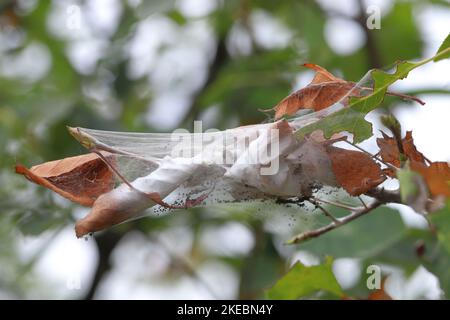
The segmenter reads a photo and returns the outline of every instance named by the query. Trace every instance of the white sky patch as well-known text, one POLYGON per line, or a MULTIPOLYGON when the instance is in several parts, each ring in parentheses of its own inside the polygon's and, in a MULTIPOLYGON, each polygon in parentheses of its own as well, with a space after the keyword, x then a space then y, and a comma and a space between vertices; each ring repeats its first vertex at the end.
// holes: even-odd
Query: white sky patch
POLYGON ((230 222, 220 226, 208 226, 201 234, 201 239, 200 241, 203 248, 210 254, 226 256, 240 256, 249 254, 254 245, 254 240, 252 232, 243 224, 235 222, 230 222))
POLYGON ((125 275, 114 272, 109 274, 96 295, 96 299, 115 299, 136 300, 159 299, 173 299, 177 300, 182 299, 197 299, 195 300, 213 299, 208 291, 195 279, 186 275, 181 276, 171 281, 167 281, 163 278, 159 280, 151 281, 132 281, 125 275))
POLYGON ((178 125, 183 118, 187 110, 189 103, 186 97, 179 94, 171 93, 161 94, 154 99, 153 100, 149 111, 146 116, 147 123, 156 128, 162 130, 167 130, 172 129, 178 125))
POLYGON ((127 0, 128 4, 132 7, 135 8, 142 4, 142 0, 127 0))
POLYGON ((394 209, 398 210, 403 220, 403 221, 407 227, 412 228, 424 229, 428 228, 428 224, 426 220, 421 214, 417 213, 411 208, 408 206, 403 205, 399 204, 389 204, 388 206, 394 209))
MULTIPOLYGON (((426 89, 432 89, 450 90, 450 77, 448 76, 450 71, 450 60, 442 60, 437 63, 431 62, 416 69, 415 69, 409 73, 408 77, 395 83, 391 87, 391 91, 402 91, 426 89)), ((433 53, 426 57, 430 57, 434 55, 438 49, 439 45, 433 47, 433 53)), ((425 109, 430 103, 426 100, 425 109)))
POLYGON ((218 0, 178 0, 176 3, 176 8, 185 16, 191 18, 196 18, 203 17, 209 14, 215 10, 218 4, 218 0))
MULTIPOLYGON (((42 282, 48 281, 49 286, 56 290, 46 297, 51 298, 57 297, 76 298, 82 295, 88 289, 92 279, 93 271, 98 259, 95 245, 92 239, 86 241, 75 237, 73 228, 70 226, 60 232, 50 243, 34 267, 33 271, 42 282), (76 287, 79 283, 79 289, 76 287)), ((45 298, 43 295, 35 298, 45 298)))
POLYGON ((218 261, 209 261, 203 264, 198 268, 198 272, 199 276, 202 280, 210 289, 206 290, 205 285, 201 286, 203 290, 208 294, 210 299, 236 299, 238 294, 239 288, 239 277, 232 267, 218 261))
POLYGON ((7 52, 7 51, 15 49, 21 46, 23 43, 25 39, 25 34, 23 31, 9 27, 10 26, 4 26, 6 27, 2 27, 2 31, 0 33, 0 54, 3 55, 3 52, 7 52))
MULTIPOLYGON (((359 15, 359 9, 358 0, 316 0, 326 11, 331 12, 331 15, 342 15, 351 17, 355 17, 359 15)), ((366 8, 370 6, 376 6, 380 8, 382 15, 390 11, 393 1, 389 0, 365 0, 364 3, 366 8)))
POLYGON ((365 6, 366 8, 370 6, 375 6, 379 8, 380 8, 381 14, 383 16, 384 16, 389 13, 395 3, 394 1, 390 0, 365 0, 365 6))
POLYGON ((314 254, 310 252, 306 251, 296 251, 292 256, 290 260, 290 265, 292 266, 299 262, 306 266, 310 266, 319 265, 320 263, 320 259, 314 254))
POLYGON ((72 0, 64 0, 62 1, 56 1, 52 2, 52 6, 46 22, 47 22, 47 28, 50 33, 62 39, 72 40, 79 39, 84 39, 92 36, 92 31, 83 11, 78 1, 72 0))
POLYGON ((412 130, 415 144, 418 150, 424 154, 428 158, 433 161, 450 161, 450 150, 446 138, 450 133, 448 123, 450 116, 450 95, 446 95, 438 96, 435 95, 424 98, 427 104, 423 106, 417 105, 407 105, 397 109, 394 113, 399 119, 402 125, 403 131, 412 130))
POLYGON ((231 55, 234 56, 244 55, 249 55, 252 51, 252 42, 251 37, 248 31, 240 23, 235 23, 232 27, 226 40, 227 49, 229 50, 231 55))
POLYGON ((325 10, 350 16, 356 16, 358 13, 358 5, 357 0, 317 0, 317 1, 325 10))
POLYGON ((153 278, 162 276, 171 262, 171 258, 161 245, 150 240, 142 234, 137 232, 131 232, 124 237, 119 244, 114 252, 111 260, 114 266, 115 272, 122 275, 126 274, 128 278, 138 281, 145 278, 153 278))
POLYGON ((327 20, 325 27, 324 33, 326 41, 333 51, 340 55, 350 55, 365 45, 366 39, 364 32, 360 25, 354 21, 346 19, 338 18, 332 18, 327 20))
MULTIPOLYGON (((437 50, 439 46, 449 33, 450 29, 450 8, 443 6, 432 6, 428 5, 418 10, 416 15, 418 20, 422 35, 422 38, 426 45, 424 55, 428 57, 434 55, 437 50)), ((444 62, 440 60, 439 65, 444 62)))
POLYGON ((98 61, 103 55, 107 46, 107 41, 92 38, 88 40, 75 41, 68 44, 67 50, 67 54, 72 64, 76 70, 82 74, 91 74, 95 69, 98 61))
POLYGON ((162 54, 150 77, 151 77, 152 88, 158 92, 171 93, 175 90, 181 90, 181 92, 189 93, 200 87, 203 82, 206 75, 205 68, 205 59, 207 59, 200 51, 187 43, 183 43, 173 48, 168 50, 162 54))
POLYGON ((19 78, 32 82, 36 81, 44 77, 50 70, 52 63, 50 52, 47 47, 37 42, 33 42, 16 55, 12 56, 3 56, 0 62, 0 74, 6 77, 19 78), (39 64, 35 62, 39 60, 39 64))
POLYGON ((333 272, 337 280, 343 289, 351 288, 356 285, 359 280, 361 276, 361 264, 358 259, 350 258, 339 258, 334 261, 333 266, 333 272))
POLYGON ((66 0, 53 3, 47 22, 49 31, 61 39, 70 40, 66 49, 67 56, 74 67, 79 73, 87 75, 93 72, 97 62, 104 54, 104 49, 107 45, 107 37, 111 35, 117 27, 118 19, 122 11, 121 3, 117 0, 101 0, 95 1, 91 0, 82 5, 77 1, 66 0))
POLYGON ((429 272, 423 267, 421 266, 407 279, 402 271, 393 271, 393 273, 386 278, 385 289, 388 294, 395 300, 429 299, 440 299, 442 296, 442 292, 439 287, 439 283, 436 277, 429 272))
POLYGON ((115 251, 112 258, 114 267, 99 288, 95 298, 100 299, 210 299, 218 298, 227 299, 236 298, 239 284, 237 275, 230 267, 222 263, 213 261, 195 267, 198 277, 192 277, 184 274, 171 278, 165 278, 165 273, 170 265, 180 263, 177 259, 186 259, 187 251, 190 250, 191 242, 186 240, 186 229, 180 227, 171 229, 157 236, 158 242, 151 241, 143 235, 138 233, 131 233, 124 238, 115 251), (167 247, 169 247, 170 254, 168 254, 167 247))
POLYGON ((214 41, 213 36, 205 21, 196 21, 182 28, 174 24, 165 18, 156 17, 148 20, 145 24, 139 26, 136 38, 132 42, 130 52, 132 60, 130 66, 130 74, 134 77, 149 73, 150 85, 156 94, 152 102, 146 118, 149 124, 161 130, 168 130, 177 126, 187 111, 191 96, 205 81, 206 73, 206 67, 214 53, 213 47, 214 41), (164 32, 164 38, 159 30, 166 30, 173 37, 169 37, 164 32), (139 50, 133 54, 133 47, 139 50), (149 41, 145 41, 147 36, 149 41))
POLYGON ((18 255, 21 261, 25 262, 32 258, 34 254, 40 250, 47 242, 51 240, 53 233, 52 231, 47 231, 43 233, 38 237, 28 236, 24 236, 20 234, 16 234, 19 240, 17 244, 18 246, 18 255))
POLYGON ((192 231, 188 227, 180 226, 176 226, 165 230, 159 233, 157 236, 158 241, 162 243, 171 253, 180 256, 185 256, 191 250, 193 243, 193 235, 192 231), (182 239, 182 241, 179 240, 182 239))
POLYGON ((138 23, 135 33, 127 47, 127 49, 130 58, 128 74, 131 78, 139 78, 150 72, 156 63, 158 55, 158 51, 162 45, 174 44, 172 39, 176 36, 177 28, 175 24, 167 18, 159 15, 155 15, 138 23), (164 33, 160 31, 164 29, 164 33))
POLYGON ((314 76, 315 72, 311 70, 305 68, 305 71, 298 74, 295 79, 294 82, 293 86, 292 91, 296 91, 308 85, 312 80, 314 76))
POLYGON ((288 46, 290 41, 292 38, 292 32, 270 14, 262 10, 253 10, 250 16, 250 22, 251 28, 254 34, 255 41, 261 46, 268 49, 278 48, 282 48, 288 46))
POLYGON ((18 9, 21 14, 26 14, 34 10, 38 2, 38 0, 18 0, 17 3, 18 9))
POLYGON ((201 120, 204 128, 216 128, 218 123, 219 118, 221 113, 220 107, 218 105, 214 105, 209 107, 205 110, 199 115, 199 120, 201 120))
POLYGON ((109 36, 116 30, 122 10, 122 3, 118 0, 89 0, 86 5, 83 9, 84 14, 85 13, 89 23, 93 26, 95 30, 101 32, 105 35, 109 36))

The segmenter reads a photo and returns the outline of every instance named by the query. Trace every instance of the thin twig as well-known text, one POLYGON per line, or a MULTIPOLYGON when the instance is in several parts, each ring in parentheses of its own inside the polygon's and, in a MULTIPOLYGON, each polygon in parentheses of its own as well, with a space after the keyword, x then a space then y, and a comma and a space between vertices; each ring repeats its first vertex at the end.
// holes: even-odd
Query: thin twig
POLYGON ((423 105, 427 104, 422 100, 414 96, 409 95, 405 94, 388 91, 386 91, 386 93, 387 95, 399 97, 406 100, 412 100, 422 105, 423 105))
POLYGON ((357 196, 358 198, 365 208, 367 208, 367 206, 365 202, 362 198, 361 196, 357 196))
POLYGON ((192 264, 190 260, 183 256, 181 256, 176 253, 160 238, 156 236, 152 235, 147 235, 149 239, 161 246, 171 258, 181 265, 190 276, 197 280, 214 299, 219 299, 216 293, 205 279, 202 278, 192 264))
POLYGON ((314 197, 316 201, 331 205, 337 207, 351 211, 354 211, 355 209, 354 207, 348 206, 344 204, 328 200, 325 200, 314 197))
POLYGON ((293 244, 306 241, 319 236, 333 230, 354 220, 368 213, 369 213, 382 204, 382 202, 376 200, 366 208, 362 208, 340 219, 338 223, 333 222, 323 227, 313 230, 304 232, 297 235, 293 237, 293 238, 286 242, 286 244, 293 244))
MULTIPOLYGON (((422 100, 421 99, 411 95, 394 92, 388 90, 384 93, 387 95, 393 96, 401 98, 405 100, 411 100, 416 102, 422 105, 423 105, 427 104, 422 100)), ((358 88, 369 91, 373 91, 374 89, 370 87, 367 87, 363 86, 358 88)))
POLYGON ((390 168, 394 170, 398 170, 398 168, 391 164, 386 162, 379 158, 375 155, 374 155, 360 147, 353 143, 347 140, 342 140, 345 142, 349 144, 362 152, 366 153, 367 154, 374 159, 382 163, 390 168))
POLYGON ((334 222, 332 223, 339 224, 340 224, 340 220, 339 220, 336 218, 322 206, 316 201, 312 198, 307 200, 321 210, 324 214, 326 216, 334 222))

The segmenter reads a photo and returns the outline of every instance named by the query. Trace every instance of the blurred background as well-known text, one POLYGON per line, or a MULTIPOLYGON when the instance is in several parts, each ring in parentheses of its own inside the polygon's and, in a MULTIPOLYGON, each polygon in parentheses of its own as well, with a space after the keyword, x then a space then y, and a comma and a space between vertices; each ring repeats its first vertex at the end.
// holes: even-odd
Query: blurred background
MULTIPOLYGON (((326 254, 335 257, 334 271, 339 282, 349 295, 363 297, 368 295, 366 266, 374 263, 382 267, 388 293, 396 299, 443 299, 450 289, 450 257, 435 242, 421 216, 402 206, 389 206, 322 237, 298 246, 283 246, 292 233, 324 223, 298 208, 270 208, 263 212, 244 206, 198 208, 125 223, 87 239, 76 239, 73 228, 75 220, 85 215, 88 210, 27 181, 12 171, 16 162, 29 166, 86 152, 66 131, 65 125, 121 131, 168 132, 181 127, 192 129, 194 120, 203 120, 203 128, 223 129, 267 120, 267 116, 257 110, 271 107, 291 92, 307 84, 314 74, 298 66, 305 62, 316 63, 347 80, 358 81, 370 68, 391 66, 397 59, 417 59, 433 55, 450 30, 450 2, 445 0, 395 1, 322 0, 318 1, 182 0, 173 1, 109 0, 0 0, 0 298, 5 299, 224 299, 259 298, 297 259, 308 265, 317 264, 326 254), (380 10, 381 29, 367 29, 368 6, 380 10)), ((395 90, 420 96, 427 103, 424 107, 388 98, 385 104, 400 120, 405 130, 413 130, 417 147, 431 160, 450 160, 448 121, 450 117, 450 62, 443 61, 414 70, 407 79, 395 85, 395 90)), ((373 139, 363 144, 370 151, 375 151, 373 139)))

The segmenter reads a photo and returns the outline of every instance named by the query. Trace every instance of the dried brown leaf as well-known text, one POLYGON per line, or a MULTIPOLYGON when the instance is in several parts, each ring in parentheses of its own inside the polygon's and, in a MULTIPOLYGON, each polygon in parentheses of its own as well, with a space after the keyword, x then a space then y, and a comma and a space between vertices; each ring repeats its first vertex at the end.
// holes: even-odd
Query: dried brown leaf
POLYGON ((335 81, 342 82, 346 82, 346 81, 335 76, 321 66, 311 63, 304 63, 303 66, 311 69, 316 71, 316 73, 313 79, 310 84, 317 84, 327 82, 335 81))
MULTIPOLYGON (((391 164, 396 167, 400 167, 401 163, 400 158, 400 154, 398 144, 394 137, 390 137, 383 132, 382 131, 383 138, 377 138, 377 143, 380 150, 380 155, 383 161, 391 164)), ((407 131, 405 136, 402 140, 402 146, 406 157, 411 161, 420 163, 425 164, 426 160, 422 153, 419 152, 415 146, 412 135, 412 131, 407 131)), ((395 175, 394 171, 389 171, 391 176, 395 175)))
POLYGON ((433 162, 428 166, 422 163, 413 161, 411 163, 411 169, 415 171, 421 175, 424 179, 428 187, 430 194, 435 197, 440 196, 450 197, 450 168, 447 162, 433 162))
MULTIPOLYGON (((360 90, 355 88, 355 84, 351 82, 348 82, 335 76, 323 68, 317 65, 309 63, 302 65, 316 71, 316 74, 309 85, 293 93, 284 99, 274 108, 275 112, 275 119, 278 119, 286 115, 294 115, 299 109, 311 109, 318 111, 326 108, 343 99, 346 95, 351 96, 355 96, 359 94, 360 90)), ((347 98, 343 101, 345 105, 349 102, 347 98)))
MULTIPOLYGON (((29 169, 21 165, 16 165, 16 173, 24 175, 26 178, 35 183, 48 188, 66 198, 70 200, 85 206, 91 206, 100 195, 109 191, 114 187, 114 178, 113 174, 106 164, 94 153, 84 155, 66 158, 59 160, 52 161, 37 165, 29 169)), ((104 153, 105 156, 111 158, 110 154, 104 153)))
POLYGON ((329 146, 327 150, 332 163, 332 170, 339 185, 345 189, 350 195, 355 196, 360 195, 377 186, 385 180, 385 177, 379 165, 366 153, 329 146))

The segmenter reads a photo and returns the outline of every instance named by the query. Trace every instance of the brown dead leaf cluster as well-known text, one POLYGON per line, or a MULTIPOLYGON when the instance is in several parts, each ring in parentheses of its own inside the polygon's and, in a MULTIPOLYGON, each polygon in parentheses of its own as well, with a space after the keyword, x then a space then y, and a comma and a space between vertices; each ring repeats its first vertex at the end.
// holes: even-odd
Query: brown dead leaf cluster
MULTIPOLYGON (((165 206, 167 205, 156 195, 140 193, 142 199, 128 207, 124 207, 121 203, 111 206, 111 203, 115 202, 114 195, 109 192, 113 190, 115 183, 114 173, 110 168, 96 153, 87 154, 44 163, 28 169, 21 165, 16 165, 16 172, 23 175, 31 181, 47 188, 74 202, 91 207, 96 203, 96 211, 77 222, 75 230, 78 237, 92 232, 101 230, 129 219, 140 211, 140 202, 145 207, 149 201, 165 206), (114 206, 115 210, 110 209, 114 206)), ((323 149, 330 160, 332 173, 335 177, 338 185, 343 187, 349 194, 356 196, 364 193, 383 182, 385 178, 378 164, 368 155, 362 152, 343 149, 331 146, 332 142, 322 140, 323 149)), ((106 152, 101 153, 109 163, 114 163, 114 155, 106 152)), ((186 207, 198 205, 195 201, 191 204, 186 202, 186 207)), ((342 140, 342 138, 338 138, 333 141, 342 140)))
MULTIPOLYGON (((141 209, 135 202, 118 205, 114 212, 108 211, 113 200, 110 191, 114 192, 115 176, 120 176, 114 169, 114 155, 103 151, 100 156, 94 153, 48 162, 28 169, 21 165, 16 165, 16 172, 23 175, 31 181, 48 188, 66 198, 82 205, 93 206, 94 202, 99 203, 97 210, 104 203, 106 209, 98 216, 89 216, 77 223, 76 230, 78 236, 116 224, 127 219, 141 209), (109 167, 106 163, 113 164, 109 167)), ((335 141, 343 139, 338 133, 334 140, 316 139, 313 134, 310 138, 322 144, 321 150, 329 159, 330 166, 325 175, 333 180, 333 185, 337 184, 354 197, 366 193, 383 182, 387 176, 395 177, 395 170, 382 168, 368 153, 339 148, 332 145, 335 141)), ((278 119, 286 115, 294 115, 299 109, 308 108, 318 111, 328 107, 340 101, 347 105, 349 97, 360 95, 364 88, 357 87, 355 83, 340 79, 318 65, 308 63, 303 65, 315 71, 315 76, 309 85, 283 99, 275 108, 275 118, 278 119)), ((424 177, 431 195, 442 195, 450 197, 450 169, 447 163, 441 162, 430 163, 415 147, 411 132, 407 132, 406 136, 399 142, 385 134, 377 140, 382 160, 396 167, 400 167, 405 156, 410 162, 411 168, 424 177)), ((150 202, 169 207, 158 194, 140 192, 128 184, 129 189, 136 191, 136 198, 143 208, 147 208, 150 202)), ((201 200, 187 200, 184 207, 197 205, 201 200)), ((418 101, 420 100, 403 95, 392 94, 418 101)))
MULTIPOLYGON (((384 133, 382 138, 377 138, 377 143, 380 149, 380 155, 383 161, 392 165, 398 168, 401 166, 401 157, 402 157, 409 161, 410 168, 422 176, 428 188, 430 195, 434 197, 441 196, 450 197, 450 168, 447 162, 432 162, 426 159, 424 155, 418 151, 414 143, 412 135, 412 131, 407 131, 405 137, 399 142, 394 137, 390 137, 384 133), (399 147, 400 143, 403 150, 403 154, 400 152, 399 147)), ((389 169, 385 173, 392 177, 395 177, 395 170, 389 169)))

